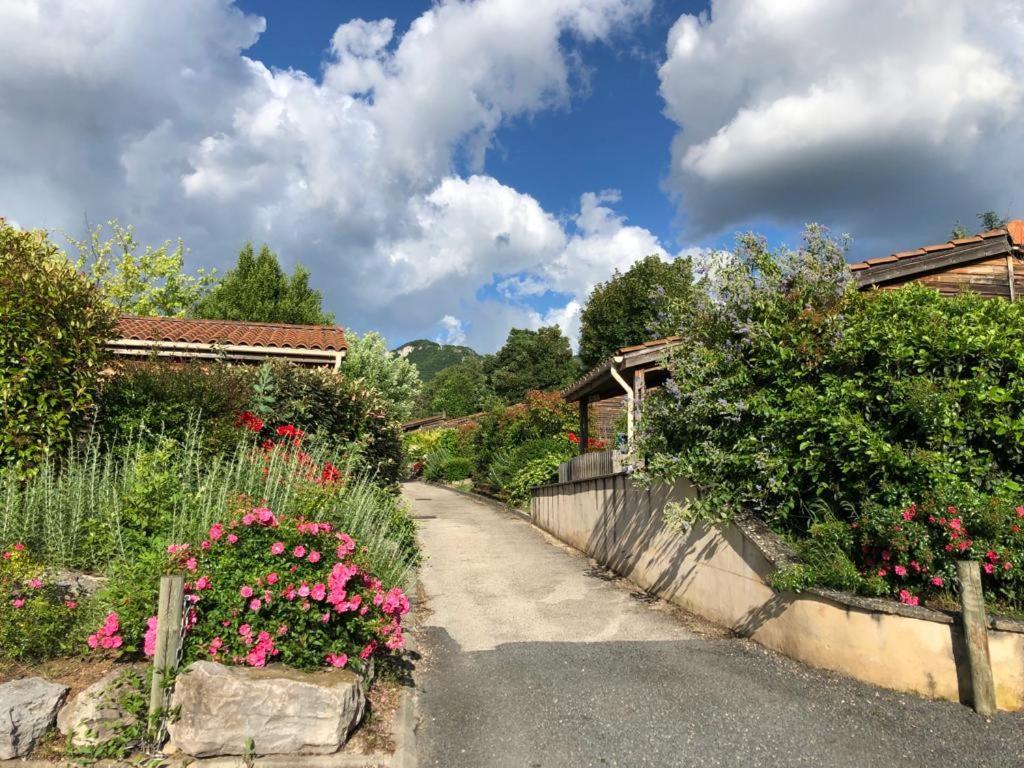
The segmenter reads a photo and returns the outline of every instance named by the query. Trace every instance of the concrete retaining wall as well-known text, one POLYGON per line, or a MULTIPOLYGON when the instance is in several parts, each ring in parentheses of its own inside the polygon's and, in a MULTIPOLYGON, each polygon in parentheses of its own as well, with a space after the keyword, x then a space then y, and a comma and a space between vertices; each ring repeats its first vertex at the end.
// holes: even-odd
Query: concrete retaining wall
MULTIPOLYGON (((613 475, 534 488, 530 512, 536 525, 647 590, 802 662, 839 672, 887 688, 968 703, 971 695, 966 649, 956 616, 886 600, 867 599, 821 589, 797 594, 775 592, 766 579, 788 554, 760 521, 743 520, 712 528, 699 524, 687 532, 668 527, 663 518, 665 503, 693 497, 693 490, 687 482, 647 490, 635 487, 625 474, 613 475)), ((1024 710, 1024 623, 997 619, 990 622, 989 640, 999 708, 1007 710, 1024 710)))

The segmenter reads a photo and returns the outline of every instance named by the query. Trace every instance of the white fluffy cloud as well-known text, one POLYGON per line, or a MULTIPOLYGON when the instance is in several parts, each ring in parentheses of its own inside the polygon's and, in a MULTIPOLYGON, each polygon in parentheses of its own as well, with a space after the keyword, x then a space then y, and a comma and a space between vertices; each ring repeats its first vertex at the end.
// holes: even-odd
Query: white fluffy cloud
POLYGON ((1019 149, 1024 133, 1024 8, 1018 0, 969 0, 865 2, 861 0, 713 0, 709 17, 682 16, 671 29, 660 77, 667 115, 681 126, 673 146, 669 186, 681 196, 683 216, 694 234, 705 234, 758 218, 794 223, 815 219, 834 222, 881 244, 910 245, 947 234, 954 221, 990 207, 1011 214, 1024 214, 1024 201, 1010 182, 1024 167, 1019 149))
POLYGON ((584 194, 576 221, 565 224, 531 197, 481 173, 494 133, 507 119, 569 104, 579 73, 573 45, 602 40, 647 14, 652 0, 485 0, 437 3, 398 38, 391 20, 353 20, 334 30, 321 80, 293 70, 272 70, 244 54, 265 28, 263 19, 241 13, 229 0, 132 0, 0 0, 0 211, 25 224, 79 230, 86 215, 95 223, 114 216, 136 224, 145 239, 185 236, 196 263, 228 266, 244 239, 267 240, 287 261, 308 264, 342 323, 404 335, 433 329, 487 348, 501 340, 509 322, 532 325, 556 320, 573 330, 580 298, 592 283, 647 252, 664 252, 654 235, 626 223, 610 208, 614 194, 584 194), (539 314, 524 301, 550 290, 570 295, 563 305, 539 314), (499 299, 478 299, 480 287, 516 276, 520 284, 499 299))

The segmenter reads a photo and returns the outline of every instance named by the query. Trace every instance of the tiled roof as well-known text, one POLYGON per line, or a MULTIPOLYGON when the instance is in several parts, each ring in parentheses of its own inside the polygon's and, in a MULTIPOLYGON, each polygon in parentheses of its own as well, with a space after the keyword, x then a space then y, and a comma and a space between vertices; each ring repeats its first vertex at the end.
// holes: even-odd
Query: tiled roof
POLYGON ((650 364, 650 359, 660 357, 660 353, 678 345, 682 337, 678 336, 671 336, 620 348, 610 357, 590 370, 562 391, 563 398, 570 402, 579 397, 581 393, 591 392, 598 383, 612 378, 610 372, 614 359, 619 357, 623 359, 617 366, 619 370, 627 370, 640 364, 650 364))
POLYGON ((969 237, 954 239, 941 243, 925 246, 915 249, 897 252, 887 256, 867 260, 862 262, 850 264, 851 271, 863 282, 866 275, 856 273, 870 272, 875 267, 903 262, 916 264, 919 260, 923 268, 937 256, 946 256, 952 252, 974 250, 977 244, 1001 238, 1009 240, 1010 245, 1017 247, 1024 246, 1024 220, 1015 220, 1008 223, 1006 227, 985 231, 969 237))
POLYGON ((335 326, 297 325, 157 317, 144 317, 129 315, 121 315, 117 327, 119 338, 138 341, 165 342, 332 351, 340 351, 348 349, 343 329, 335 326))

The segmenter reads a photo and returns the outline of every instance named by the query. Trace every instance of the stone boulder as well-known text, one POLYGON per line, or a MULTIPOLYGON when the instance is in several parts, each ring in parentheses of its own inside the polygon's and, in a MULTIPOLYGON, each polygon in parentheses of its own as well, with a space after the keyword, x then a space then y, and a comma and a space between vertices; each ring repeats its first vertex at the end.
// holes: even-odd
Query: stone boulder
POLYGON ((0 761, 24 756, 30 753, 39 739, 54 723, 58 709, 69 691, 68 687, 47 681, 38 677, 33 677, 0 684, 0 761))
POLYGON ((122 700, 129 696, 136 696, 141 693, 148 695, 148 689, 145 685, 145 665, 138 665, 116 667, 76 696, 61 709, 57 718, 57 725, 62 734, 71 736, 72 743, 79 747, 90 746, 106 742, 119 731, 135 723, 137 718, 123 709, 122 700))
POLYGON ((193 757, 245 754, 247 741, 252 738, 255 753, 260 755, 293 753, 330 754, 341 748, 364 714, 365 700, 361 677, 351 671, 335 669, 307 673, 284 667, 255 668, 227 667, 213 662, 197 661, 176 679, 171 708, 180 708, 178 718, 168 726, 172 746, 193 757))

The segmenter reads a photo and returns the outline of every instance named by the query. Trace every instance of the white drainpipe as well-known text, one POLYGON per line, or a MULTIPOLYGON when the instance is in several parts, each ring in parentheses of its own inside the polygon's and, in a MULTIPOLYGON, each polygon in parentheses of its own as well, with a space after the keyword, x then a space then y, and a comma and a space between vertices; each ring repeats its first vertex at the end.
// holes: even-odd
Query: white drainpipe
POLYGON ((616 356, 612 358, 612 364, 610 368, 610 373, 613 378, 623 389, 626 395, 627 407, 627 442, 628 450, 632 450, 634 438, 634 394, 633 389, 625 380, 616 366, 622 363, 624 358, 621 356, 616 356))

